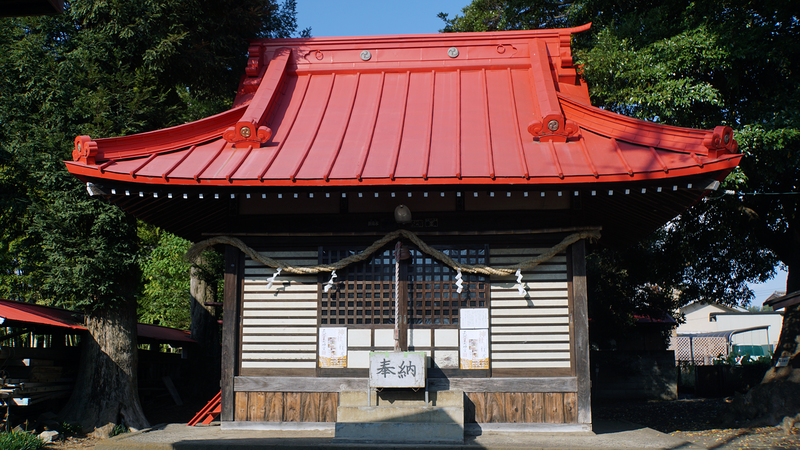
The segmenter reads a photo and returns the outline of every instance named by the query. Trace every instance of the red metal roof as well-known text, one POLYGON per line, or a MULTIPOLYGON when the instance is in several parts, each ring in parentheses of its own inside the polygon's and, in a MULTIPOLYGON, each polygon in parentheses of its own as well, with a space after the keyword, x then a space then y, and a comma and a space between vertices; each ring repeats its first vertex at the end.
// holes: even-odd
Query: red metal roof
MULTIPOLYGON (((10 300, 0 299, 0 325, 10 326, 44 325, 83 331, 87 330, 79 320, 80 314, 68 310, 29 303, 10 300)), ((140 324, 136 325, 139 338, 163 342, 196 342, 189 335, 187 331, 150 324, 140 324)))
POLYGON ((191 339, 189 331, 149 324, 138 323, 137 326, 137 331, 140 341, 145 340, 150 340, 162 342, 177 342, 196 343, 196 340, 191 339))
POLYGON ((0 316, 3 320, 2 326, 10 326, 9 324, 15 322, 44 325, 79 330, 85 330, 85 327, 75 319, 73 312, 67 310, 28 303, 9 300, 0 299, 0 316))
POLYGON ((570 34, 587 29, 589 25, 572 29, 376 37, 257 40, 251 43, 248 65, 232 110, 182 126, 127 137, 97 139, 79 135, 68 170, 85 181, 103 180, 155 185, 261 187, 279 186, 508 185, 546 185, 612 183, 705 175, 721 179, 741 160, 730 127, 699 130, 660 125, 614 114, 591 106, 587 90, 572 64, 570 34))

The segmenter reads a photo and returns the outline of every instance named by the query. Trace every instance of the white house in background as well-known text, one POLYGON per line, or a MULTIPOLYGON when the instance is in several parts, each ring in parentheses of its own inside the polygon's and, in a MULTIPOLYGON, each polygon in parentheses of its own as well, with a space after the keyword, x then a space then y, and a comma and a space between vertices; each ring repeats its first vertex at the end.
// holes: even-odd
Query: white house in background
POLYGON ((776 311, 764 312, 751 312, 739 307, 730 307, 719 304, 695 302, 680 309, 686 321, 675 329, 669 348, 675 351, 676 360, 693 360, 699 364, 709 364, 711 360, 721 354, 726 355, 735 347, 740 353, 744 352, 754 355, 765 354, 776 347, 782 327, 782 314, 776 311))

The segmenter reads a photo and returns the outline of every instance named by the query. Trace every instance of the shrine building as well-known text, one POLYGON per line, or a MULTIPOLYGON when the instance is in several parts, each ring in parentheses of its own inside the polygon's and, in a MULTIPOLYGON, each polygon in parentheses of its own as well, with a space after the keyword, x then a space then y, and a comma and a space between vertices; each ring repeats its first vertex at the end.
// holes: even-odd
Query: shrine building
POLYGON ((572 29, 363 37, 253 40, 247 67, 230 111, 172 128, 123 137, 78 136, 68 169, 98 195, 135 216, 194 242, 196 252, 213 245, 225 250, 225 273, 221 423, 228 428, 334 427, 338 436, 355 439, 372 429, 387 433, 402 431, 410 439, 443 423, 443 436, 496 431, 589 431, 592 427, 585 258, 587 241, 613 247, 636 242, 715 189, 741 158, 729 127, 701 130, 667 126, 622 116, 591 105, 587 87, 575 69, 570 48, 571 34, 588 29, 588 25, 572 29), (396 411, 408 400, 410 409, 396 411))

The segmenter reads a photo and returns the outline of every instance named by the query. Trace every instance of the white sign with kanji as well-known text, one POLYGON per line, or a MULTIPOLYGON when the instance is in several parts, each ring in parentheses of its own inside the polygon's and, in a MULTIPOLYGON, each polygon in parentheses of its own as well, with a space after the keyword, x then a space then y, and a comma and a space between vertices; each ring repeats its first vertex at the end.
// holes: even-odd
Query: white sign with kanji
POLYGON ((369 382, 371 387, 384 388, 424 388, 426 381, 427 355, 423 352, 370 352, 369 382))

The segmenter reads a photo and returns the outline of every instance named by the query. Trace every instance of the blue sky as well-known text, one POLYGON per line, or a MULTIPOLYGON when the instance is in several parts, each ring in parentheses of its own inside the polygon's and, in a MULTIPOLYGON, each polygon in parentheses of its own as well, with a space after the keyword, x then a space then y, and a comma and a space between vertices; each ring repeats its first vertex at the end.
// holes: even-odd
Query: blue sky
MULTIPOLYGON (((451 18, 460 12, 472 0, 313 0, 297 0, 297 17, 299 30, 311 27, 312 37, 412 34, 437 33, 445 24, 436 16, 440 12, 448 13, 451 18)), ((786 272, 781 271, 776 277, 766 283, 751 286, 756 296, 753 305, 759 305, 775 291, 784 291, 786 287, 786 272)))
POLYGON ((437 33, 445 24, 436 16, 440 12, 448 13, 452 17, 469 4, 471 0, 297 0, 297 20, 299 29, 312 28, 311 33, 313 37, 412 34, 437 33))
POLYGON ((750 285, 750 287, 754 292, 756 296, 755 300, 751 303, 754 305, 761 305, 770 295, 776 291, 786 291, 787 272, 781 270, 774 278, 766 283, 755 285, 750 285))

